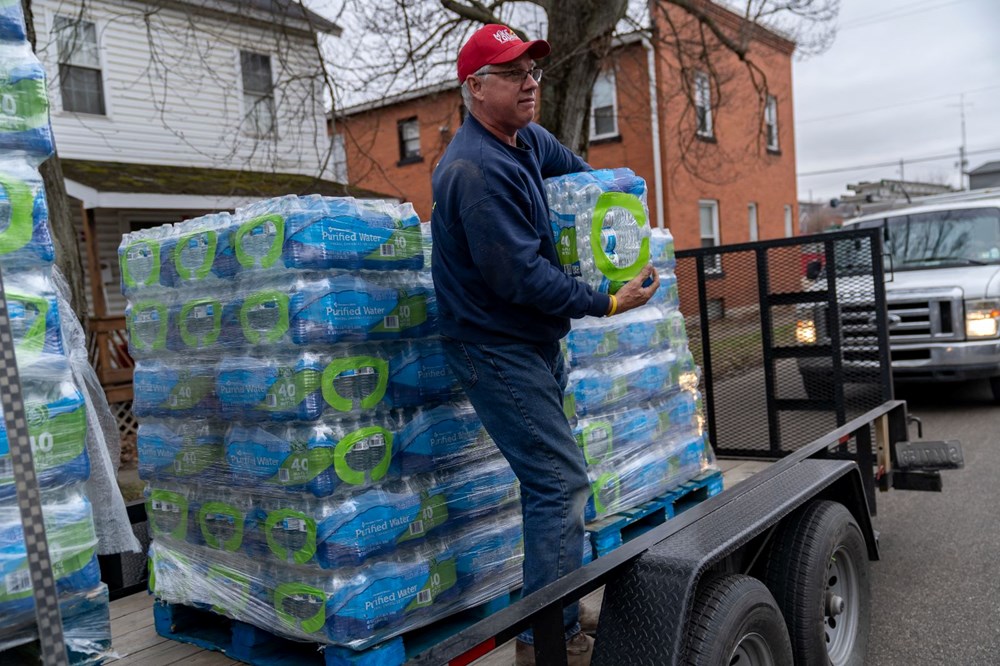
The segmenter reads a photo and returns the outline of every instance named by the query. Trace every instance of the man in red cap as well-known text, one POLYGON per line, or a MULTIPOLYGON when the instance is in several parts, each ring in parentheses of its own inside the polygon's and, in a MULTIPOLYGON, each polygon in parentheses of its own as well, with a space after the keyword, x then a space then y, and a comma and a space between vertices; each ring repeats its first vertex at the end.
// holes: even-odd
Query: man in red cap
MULTIPOLYGON (((457 64, 464 102, 470 112, 433 173, 432 268, 446 357, 489 433, 520 481, 524 530, 524 595, 529 594, 582 566, 584 537, 583 510, 590 490, 585 461, 562 408, 567 376, 559 341, 569 332, 571 318, 613 315, 645 304, 660 285, 651 265, 612 298, 563 273, 551 232, 543 179, 591 169, 533 120, 542 71, 534 61, 549 54, 550 46, 543 40, 524 42, 506 26, 491 24, 476 31, 460 51, 457 64)), ((584 666, 590 663, 593 639, 581 632, 577 603, 563 610, 569 665, 584 666)), ((530 630, 517 638, 517 666, 535 664, 530 630)))

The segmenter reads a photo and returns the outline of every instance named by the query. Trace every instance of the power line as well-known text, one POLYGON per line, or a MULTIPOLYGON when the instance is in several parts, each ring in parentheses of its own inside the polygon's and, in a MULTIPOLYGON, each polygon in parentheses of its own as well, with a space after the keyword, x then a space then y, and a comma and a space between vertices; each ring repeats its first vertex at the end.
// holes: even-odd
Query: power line
POLYGON ((873 14, 850 21, 846 22, 838 27, 838 31, 848 30, 875 24, 908 16, 927 12, 939 9, 966 1, 964 0, 951 0, 951 1, 927 7, 921 7, 918 5, 926 3, 915 3, 908 6, 899 7, 879 13, 873 14))
POLYGON ((796 125, 800 125, 847 117, 855 116, 885 110, 915 105, 935 101, 952 98, 964 94, 972 94, 1000 88, 1000 85, 992 85, 965 91, 944 95, 918 99, 878 107, 874 107, 821 117, 810 118, 796 121, 796 125))
MULTIPOLYGON (((899 166, 899 159, 891 161, 859 165, 840 167, 815 171, 798 173, 797 177, 806 177, 853 171, 891 166, 899 166)), ((936 161, 947 159, 955 159, 955 152, 943 155, 930 156, 915 158, 904 158, 906 164, 936 161)), ((1000 147, 965 152, 965 156, 988 153, 1000 152, 1000 147)))

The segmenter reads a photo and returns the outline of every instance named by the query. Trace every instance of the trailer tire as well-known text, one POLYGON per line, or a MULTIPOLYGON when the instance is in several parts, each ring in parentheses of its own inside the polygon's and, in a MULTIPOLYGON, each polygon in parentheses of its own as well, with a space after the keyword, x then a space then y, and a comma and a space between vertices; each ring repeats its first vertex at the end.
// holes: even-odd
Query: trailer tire
POLYGON ((688 666, 716 666, 724 664, 738 663, 742 666, 785 666, 792 663, 791 646, 783 617, 771 593, 761 581, 746 575, 724 575, 711 578, 699 585, 687 632, 684 664, 688 666))
POLYGON ((833 665, 852 666, 864 664, 870 628, 870 586, 867 547, 858 523, 844 505, 830 501, 816 501, 793 514, 780 525, 766 556, 763 579, 774 596, 786 620, 794 654, 794 663, 799 666, 833 665))

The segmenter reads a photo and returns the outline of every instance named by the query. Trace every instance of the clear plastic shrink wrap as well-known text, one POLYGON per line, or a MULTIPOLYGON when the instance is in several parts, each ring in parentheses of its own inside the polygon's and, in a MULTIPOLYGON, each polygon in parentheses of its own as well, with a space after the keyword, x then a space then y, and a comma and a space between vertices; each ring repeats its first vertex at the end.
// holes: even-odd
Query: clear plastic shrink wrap
MULTIPOLYGON (((5 301, 20 378, 28 430, 63 623, 66 645, 73 663, 96 663, 108 654, 111 640, 107 588, 102 584, 96 555, 138 548, 126 518, 127 539, 111 520, 95 531, 94 502, 99 506, 99 520, 125 510, 112 473, 104 474, 111 465, 109 450, 117 446, 117 425, 110 442, 99 422, 113 417, 91 402, 86 374, 81 372, 80 359, 92 375, 81 330, 64 296, 62 279, 53 268, 54 255, 44 188, 37 166, 53 152, 44 69, 25 40, 25 27, 20 2, 0 2, 0 95, 4 102, 0 125, 0 265, 3 271, 5 301), (99 477, 108 482, 106 487, 94 479, 99 477)), ((10 663, 29 663, 37 650, 33 592, 16 491, 11 453, 4 419, 0 418, 0 651, 10 663)))
POLYGON ((230 215, 215 215, 126 236, 120 249, 131 351, 136 359, 133 409, 138 417, 139 475, 147 481, 147 511, 153 536, 151 590, 166 601, 210 608, 292 638, 362 648, 505 592, 520 583, 522 554, 518 483, 448 369, 437 333, 435 293, 425 259, 424 232, 408 204, 292 196, 256 203, 230 215))
POLYGON ((689 350, 684 316, 680 313, 672 235, 667 230, 649 229, 645 182, 627 168, 566 175, 546 181, 552 230, 565 272, 603 292, 612 294, 650 262, 659 273, 660 287, 647 305, 612 317, 574 319, 563 347, 570 372, 564 404, 588 466, 592 489, 585 516, 588 521, 643 504, 713 468, 714 456, 704 434, 700 395, 697 391, 700 373, 689 350))

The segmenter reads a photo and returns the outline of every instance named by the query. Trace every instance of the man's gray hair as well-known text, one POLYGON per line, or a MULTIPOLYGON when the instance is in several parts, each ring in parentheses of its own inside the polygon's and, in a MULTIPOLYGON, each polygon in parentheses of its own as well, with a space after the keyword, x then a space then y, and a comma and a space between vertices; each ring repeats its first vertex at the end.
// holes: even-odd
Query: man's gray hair
MULTIPOLYGON (((468 86, 467 80, 461 84, 461 93, 464 106, 470 111, 472 110, 472 103, 473 99, 471 91, 468 86)), ((488 73, 490 65, 485 65, 475 72, 472 76, 479 76, 488 73)))

